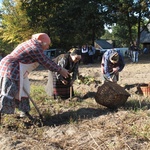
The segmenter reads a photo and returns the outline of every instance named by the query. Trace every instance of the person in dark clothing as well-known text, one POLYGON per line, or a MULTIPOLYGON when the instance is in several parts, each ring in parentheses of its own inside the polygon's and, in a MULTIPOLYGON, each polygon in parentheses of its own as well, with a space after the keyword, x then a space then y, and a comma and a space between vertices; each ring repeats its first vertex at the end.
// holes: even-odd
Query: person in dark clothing
POLYGON ((89 62, 89 56, 88 52, 89 50, 88 45, 83 45, 81 49, 82 60, 83 64, 87 65, 89 62))
POLYGON ((134 41, 130 48, 130 49, 132 52, 132 62, 137 63, 138 61, 139 52, 139 48, 137 46, 136 42, 134 41))
POLYGON ((94 59, 95 49, 91 44, 89 47, 88 55, 89 53, 89 62, 90 64, 94 63, 94 59))
POLYGON ((123 56, 121 55, 122 54, 112 49, 111 50, 107 50, 103 55, 101 65, 101 70, 103 83, 105 81, 117 82, 119 79, 119 72, 122 71, 125 65, 124 63, 123 56))
POLYGON ((58 73, 55 73, 51 74, 50 70, 49 72, 48 81, 46 87, 46 91, 49 96, 54 96, 54 99, 56 99, 60 97, 62 99, 66 99, 70 97, 70 88, 72 88, 72 96, 74 96, 73 85, 73 84, 76 79, 78 74, 78 70, 79 62, 81 59, 81 53, 78 49, 74 48, 72 48, 68 53, 64 54, 62 54, 58 56, 54 59, 52 60, 60 66, 64 68, 69 71, 70 75, 68 78, 64 78, 63 76, 58 73), (53 81, 53 88, 52 85, 52 79, 53 81))

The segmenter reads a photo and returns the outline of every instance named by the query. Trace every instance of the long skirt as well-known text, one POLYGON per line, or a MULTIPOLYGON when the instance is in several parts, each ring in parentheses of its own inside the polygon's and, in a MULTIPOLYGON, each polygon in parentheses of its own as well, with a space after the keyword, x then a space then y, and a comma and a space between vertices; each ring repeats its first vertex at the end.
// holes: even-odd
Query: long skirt
POLYGON ((67 86, 66 84, 65 86, 60 80, 56 78, 55 74, 53 74, 53 92, 54 98, 60 97, 62 99, 68 99, 70 96, 70 87, 72 91, 72 96, 74 96, 74 92, 73 88, 70 84, 70 78, 66 79, 68 82, 67 86))
POLYGON ((88 53, 82 53, 82 61, 84 65, 85 63, 85 65, 89 63, 89 57, 88 53))
POLYGON ((1 90, 0 99, 0 112, 6 114, 13 114, 15 110, 15 108, 17 108, 21 111, 25 112, 29 112, 30 111, 30 107, 29 100, 28 98, 24 97, 21 98, 21 101, 16 99, 15 98, 16 94, 17 95, 19 91, 19 85, 18 81, 15 81, 10 79, 6 77, 0 77, 0 86, 1 90))

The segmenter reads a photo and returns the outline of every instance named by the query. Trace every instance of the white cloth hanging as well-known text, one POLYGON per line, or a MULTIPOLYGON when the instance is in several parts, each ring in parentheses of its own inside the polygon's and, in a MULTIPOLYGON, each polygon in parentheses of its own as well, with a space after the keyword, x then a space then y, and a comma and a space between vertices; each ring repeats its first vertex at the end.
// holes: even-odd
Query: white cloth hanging
POLYGON ((52 96, 53 96, 53 73, 54 72, 50 71, 48 73, 48 80, 47 84, 45 88, 45 90, 47 94, 47 95, 52 96))
POLYGON ((19 91, 18 95, 15 97, 20 100, 21 100, 21 97, 28 97, 26 93, 25 93, 23 89, 24 87, 29 94, 30 92, 30 82, 28 78, 29 73, 33 70, 39 66, 39 63, 35 62, 36 63, 27 64, 19 63, 19 68, 20 66, 19 70, 20 68, 20 78, 19 91))

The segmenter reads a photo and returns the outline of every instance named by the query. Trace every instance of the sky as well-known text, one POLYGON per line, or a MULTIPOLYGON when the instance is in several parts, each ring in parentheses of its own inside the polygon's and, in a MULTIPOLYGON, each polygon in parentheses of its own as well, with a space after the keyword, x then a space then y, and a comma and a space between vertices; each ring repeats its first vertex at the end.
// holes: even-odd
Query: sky
POLYGON ((1 6, 2 0, 0 0, 0 8, 1 6))

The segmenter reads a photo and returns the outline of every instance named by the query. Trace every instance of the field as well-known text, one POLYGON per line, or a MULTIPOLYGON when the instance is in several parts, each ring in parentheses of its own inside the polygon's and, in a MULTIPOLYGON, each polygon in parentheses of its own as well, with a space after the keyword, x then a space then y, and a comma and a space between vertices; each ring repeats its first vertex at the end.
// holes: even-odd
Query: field
POLYGON ((118 84, 125 88, 128 93, 130 93, 130 96, 124 106, 120 107, 117 109, 110 109, 96 103, 94 97, 98 87, 101 86, 100 69, 100 62, 96 61, 93 65, 80 65, 79 71, 81 75, 85 77, 85 80, 81 82, 76 81, 74 85, 75 95, 72 99, 68 99, 64 101, 58 100, 57 101, 52 98, 47 96, 44 90, 44 87, 47 81, 48 71, 40 68, 32 72, 29 77, 31 82, 31 96, 37 105, 44 118, 43 123, 40 119, 39 116, 31 102, 31 113, 35 120, 33 123, 27 118, 22 119, 18 118, 18 111, 13 115, 2 115, 2 122, 0 128, 0 150, 146 150, 150 149, 150 97, 138 94, 137 85, 150 82, 150 55, 139 55, 139 63, 132 63, 130 59, 125 57, 125 61, 126 65, 124 69, 120 74, 120 79, 118 84))

